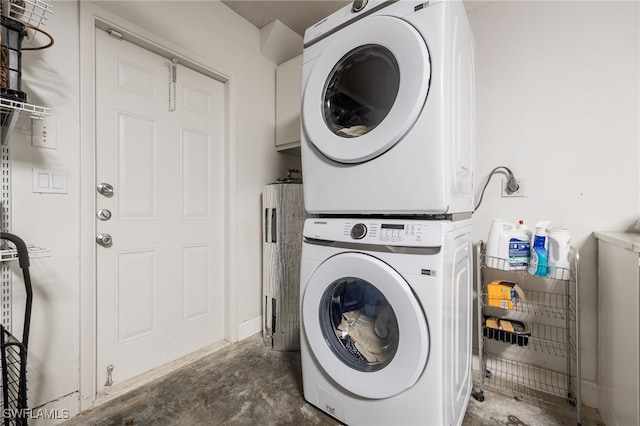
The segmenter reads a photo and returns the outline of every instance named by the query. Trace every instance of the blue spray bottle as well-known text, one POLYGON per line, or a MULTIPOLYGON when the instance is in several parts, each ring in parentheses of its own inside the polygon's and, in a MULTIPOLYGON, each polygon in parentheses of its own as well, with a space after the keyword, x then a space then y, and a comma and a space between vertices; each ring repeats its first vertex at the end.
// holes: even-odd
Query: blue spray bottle
POLYGON ((549 223, 548 221, 543 221, 536 224, 536 230, 531 247, 531 257, 528 272, 533 275, 546 277, 548 270, 547 235, 549 223))

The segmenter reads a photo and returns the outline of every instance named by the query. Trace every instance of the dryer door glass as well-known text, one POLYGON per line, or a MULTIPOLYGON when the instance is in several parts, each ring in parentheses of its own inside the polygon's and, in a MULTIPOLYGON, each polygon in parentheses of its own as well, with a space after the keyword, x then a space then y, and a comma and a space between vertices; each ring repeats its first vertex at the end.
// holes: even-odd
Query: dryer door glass
POLYGON ((341 137, 350 138, 361 136, 367 133, 379 125, 389 113, 397 97, 400 80, 400 71, 395 57, 387 48, 377 45, 365 45, 352 50, 339 60, 329 75, 324 91, 324 120, 333 133, 341 137))
POLYGON ((397 318, 391 306, 380 290, 368 281, 353 277, 346 277, 335 281, 329 286, 323 295, 319 311, 321 328, 325 339, 336 356, 348 366, 357 370, 368 372, 377 371, 385 367, 393 358, 398 348, 399 330, 397 318))
POLYGON ((383 154, 402 140, 419 118, 427 100, 431 76, 431 66, 429 53, 423 37, 413 26, 401 19, 388 16, 371 16, 349 25, 334 34, 320 53, 308 53, 309 58, 303 65, 303 75, 308 75, 303 83, 302 116, 303 140, 315 147, 323 156, 340 163, 357 164, 371 160, 383 154))

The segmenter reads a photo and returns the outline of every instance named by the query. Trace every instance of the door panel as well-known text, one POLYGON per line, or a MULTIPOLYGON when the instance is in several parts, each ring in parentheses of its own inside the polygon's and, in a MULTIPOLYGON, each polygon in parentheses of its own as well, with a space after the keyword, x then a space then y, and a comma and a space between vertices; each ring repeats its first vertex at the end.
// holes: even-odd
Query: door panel
POLYGON ((157 331, 157 274, 157 250, 144 250, 146 251, 123 252, 116 254, 116 280, 115 285, 117 294, 116 319, 118 326, 117 342, 121 343, 138 338, 157 331))
POLYGON ((209 245, 201 245, 203 246, 182 247, 182 263, 183 267, 182 276, 182 321, 188 321, 193 320, 204 316, 210 314, 209 289, 206 283, 210 281, 211 269, 211 250, 209 245))
POLYGON ((191 219, 200 218, 204 219, 210 217, 210 200, 211 160, 210 151, 211 139, 210 135, 198 132, 188 129, 182 129, 181 137, 182 141, 181 145, 182 171, 182 217, 191 219))
POLYGON ((118 190, 118 218, 122 220, 155 220, 157 216, 157 164, 158 124, 156 120, 127 113, 116 111, 117 132, 116 137, 116 156, 117 164, 115 185, 118 190))
POLYGON ((157 99, 158 75, 155 70, 146 69, 136 64, 130 63, 120 58, 116 58, 116 87, 122 90, 135 93, 153 99, 157 99))
POLYGON ((112 246, 97 248, 97 384, 103 385, 106 366, 113 365, 113 383, 123 381, 223 339, 225 327, 223 299, 224 217, 224 84, 181 65, 177 65, 176 82, 172 84, 171 61, 124 40, 116 40, 102 31, 96 30, 96 181, 113 184, 113 197, 96 194, 96 209, 109 209, 114 213, 110 220, 96 220, 96 232, 112 235, 112 246))

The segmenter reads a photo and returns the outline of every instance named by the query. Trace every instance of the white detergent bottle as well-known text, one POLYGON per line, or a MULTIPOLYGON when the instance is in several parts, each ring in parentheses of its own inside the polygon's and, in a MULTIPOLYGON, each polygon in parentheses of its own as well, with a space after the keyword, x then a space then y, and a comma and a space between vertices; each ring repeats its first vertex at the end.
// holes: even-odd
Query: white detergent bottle
POLYGON ((530 235, 520 229, 516 229, 514 224, 498 219, 494 219, 490 231, 489 238, 487 242, 486 253, 487 257, 486 262, 489 267, 505 270, 523 270, 527 268, 530 248, 530 235))
POLYGON ((505 240, 505 232, 516 228, 513 224, 504 221, 500 219, 494 219, 491 225, 489 235, 486 246, 486 265, 492 268, 508 270, 510 269, 508 261, 508 246, 505 240))
POLYGON ((536 224, 536 231, 533 237, 533 243, 531 246, 531 256, 530 263, 528 267, 528 272, 533 275, 546 277, 548 272, 548 267, 547 236, 547 232, 549 225, 549 221, 541 221, 536 224))
POLYGON ((551 228, 548 235, 548 274, 549 278, 564 280, 568 280, 570 277, 570 264, 569 260, 571 247, 570 246, 571 241, 569 231, 565 228, 559 227, 557 228, 551 228))
POLYGON ((511 263, 512 269, 526 270, 530 261, 530 253, 533 234, 531 228, 527 225, 525 221, 521 219, 518 223, 518 225, 512 235, 509 246, 509 256, 511 263))

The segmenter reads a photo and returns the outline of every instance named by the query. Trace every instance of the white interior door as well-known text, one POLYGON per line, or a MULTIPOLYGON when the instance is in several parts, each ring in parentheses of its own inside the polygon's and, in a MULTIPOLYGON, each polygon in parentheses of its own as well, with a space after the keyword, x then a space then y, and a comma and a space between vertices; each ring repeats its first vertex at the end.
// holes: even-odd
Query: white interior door
POLYGON ((109 184, 114 188, 111 197, 96 192, 96 208, 109 210, 111 217, 106 221, 96 216, 96 233, 111 235, 111 246, 97 246, 97 377, 98 391, 105 385, 107 366, 113 365, 113 382, 117 383, 223 339, 225 326, 223 299, 224 243, 223 233, 224 181, 223 149, 225 92, 223 83, 177 64, 175 75, 169 60, 129 42, 113 38, 101 30, 96 30, 96 182, 109 184))

